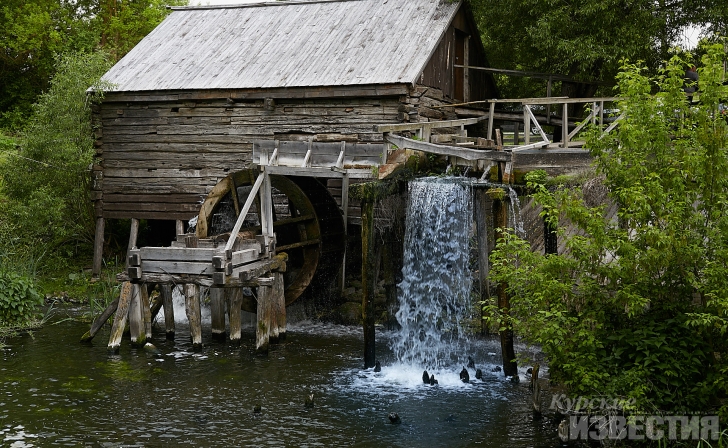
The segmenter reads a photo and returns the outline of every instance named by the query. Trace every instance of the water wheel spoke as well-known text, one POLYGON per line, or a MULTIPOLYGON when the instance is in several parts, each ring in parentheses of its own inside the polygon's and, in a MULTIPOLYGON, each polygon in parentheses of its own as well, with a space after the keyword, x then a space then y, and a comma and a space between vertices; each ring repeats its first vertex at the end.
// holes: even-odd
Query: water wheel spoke
POLYGON ((321 243, 321 239, 311 239, 313 240, 303 241, 299 242, 276 247, 276 250, 280 252, 292 249, 316 245, 321 243))
POLYGON ((282 219, 278 220, 273 223, 274 228, 291 224, 304 222, 307 221, 312 221, 317 218, 312 214, 307 214, 307 215, 289 218, 282 219))

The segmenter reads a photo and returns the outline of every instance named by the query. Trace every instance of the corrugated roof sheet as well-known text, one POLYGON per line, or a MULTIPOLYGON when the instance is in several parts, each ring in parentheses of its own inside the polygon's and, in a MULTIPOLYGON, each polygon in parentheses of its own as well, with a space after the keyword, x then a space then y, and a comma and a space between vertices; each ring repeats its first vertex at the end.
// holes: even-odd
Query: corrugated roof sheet
POLYGON ((460 4, 441 0, 345 0, 310 2, 281 2, 229 7, 186 8, 175 10, 106 74, 104 79, 116 85, 115 91, 260 88, 412 83, 416 80, 452 19, 460 4))

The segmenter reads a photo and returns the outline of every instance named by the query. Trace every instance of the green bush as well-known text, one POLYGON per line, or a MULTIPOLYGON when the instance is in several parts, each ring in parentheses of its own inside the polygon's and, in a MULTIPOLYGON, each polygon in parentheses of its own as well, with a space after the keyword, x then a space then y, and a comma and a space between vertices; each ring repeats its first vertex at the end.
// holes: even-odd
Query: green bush
POLYGON ((27 277, 22 276, 11 272, 6 272, 0 271, 0 327, 16 327, 29 324, 33 319, 36 310, 42 303, 42 297, 36 290, 33 281, 27 277))

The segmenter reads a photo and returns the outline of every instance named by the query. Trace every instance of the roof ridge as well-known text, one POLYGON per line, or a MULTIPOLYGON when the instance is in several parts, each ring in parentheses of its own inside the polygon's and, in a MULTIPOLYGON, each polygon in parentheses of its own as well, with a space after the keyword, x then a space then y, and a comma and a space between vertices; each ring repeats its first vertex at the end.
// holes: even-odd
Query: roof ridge
POLYGON ((363 0, 294 0, 290 1, 286 0, 280 0, 278 1, 273 1, 254 3, 246 3, 223 5, 208 5, 169 7, 168 8, 174 11, 189 11, 200 10, 223 9, 254 8, 252 7, 282 6, 302 5, 309 4, 334 3, 365 1, 363 0))

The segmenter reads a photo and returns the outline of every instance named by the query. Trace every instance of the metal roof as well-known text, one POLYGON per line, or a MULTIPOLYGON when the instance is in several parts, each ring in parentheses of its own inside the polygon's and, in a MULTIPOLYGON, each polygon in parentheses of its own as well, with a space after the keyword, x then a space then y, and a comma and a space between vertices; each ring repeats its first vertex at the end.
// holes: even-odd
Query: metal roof
POLYGON ((414 83, 421 73, 461 3, 444 0, 325 0, 306 2, 279 2, 230 6, 177 8, 156 28, 104 75, 104 79, 115 85, 114 91, 180 90, 189 89, 230 89, 414 83))

